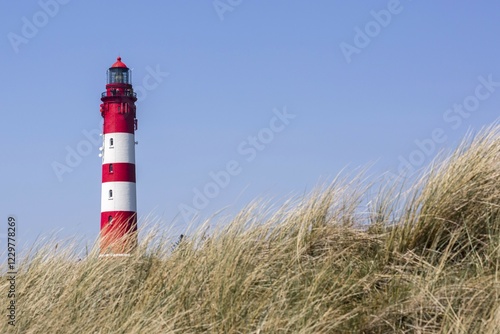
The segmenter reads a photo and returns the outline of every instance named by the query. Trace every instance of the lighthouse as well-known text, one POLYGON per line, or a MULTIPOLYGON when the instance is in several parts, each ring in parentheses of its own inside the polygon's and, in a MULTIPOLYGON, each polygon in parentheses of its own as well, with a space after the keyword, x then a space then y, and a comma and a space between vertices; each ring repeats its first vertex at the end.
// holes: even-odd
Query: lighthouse
POLYGON ((131 71, 118 57, 116 62, 108 69, 106 91, 102 93, 101 98, 100 112, 103 119, 103 141, 100 155, 102 159, 101 221, 100 226, 101 233, 100 246, 100 256, 127 256, 137 243, 137 217, 135 151, 135 130, 137 130, 136 107, 137 96, 133 89, 131 82, 131 71))

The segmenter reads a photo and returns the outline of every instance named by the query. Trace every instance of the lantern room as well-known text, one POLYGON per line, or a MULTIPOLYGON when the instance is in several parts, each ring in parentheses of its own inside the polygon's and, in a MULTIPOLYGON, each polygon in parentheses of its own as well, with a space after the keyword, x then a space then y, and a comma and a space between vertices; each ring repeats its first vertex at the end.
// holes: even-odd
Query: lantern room
POLYGON ((107 84, 131 84, 131 71, 127 67, 121 60, 121 57, 118 57, 116 62, 108 69, 107 74, 107 84))

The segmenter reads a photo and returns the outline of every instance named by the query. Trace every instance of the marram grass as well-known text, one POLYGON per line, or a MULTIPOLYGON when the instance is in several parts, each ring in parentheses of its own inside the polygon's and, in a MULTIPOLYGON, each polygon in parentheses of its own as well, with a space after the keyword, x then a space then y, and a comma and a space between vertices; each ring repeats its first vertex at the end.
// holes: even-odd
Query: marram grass
MULTIPOLYGON (((219 228, 208 232, 205 224, 172 248, 173 241, 163 239, 158 228, 142 238, 136 252, 129 258, 98 259, 96 249, 79 262, 70 247, 42 247, 21 262, 17 279, 17 319, 15 327, 9 326, 5 315, 0 323, 0 333, 415 333, 500 333, 500 126, 496 123, 473 138, 467 138, 453 154, 433 164, 410 189, 404 192, 395 184, 366 199, 368 191, 363 178, 338 179, 330 186, 312 193, 304 199, 291 201, 274 211, 265 204, 251 204, 229 222, 219 223, 215 220, 206 223, 219 228), (360 212, 362 201, 371 201, 370 212, 360 212)), ((7 305, 8 282, 4 276, 0 282, 0 305, 7 305)))

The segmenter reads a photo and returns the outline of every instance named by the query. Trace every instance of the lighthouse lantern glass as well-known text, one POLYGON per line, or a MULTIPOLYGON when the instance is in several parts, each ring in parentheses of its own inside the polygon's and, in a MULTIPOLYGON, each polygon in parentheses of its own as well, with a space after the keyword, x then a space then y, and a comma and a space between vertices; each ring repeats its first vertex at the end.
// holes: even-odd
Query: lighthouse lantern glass
POLYGON ((110 84, 118 83, 131 84, 130 75, 130 70, 127 68, 111 68, 108 70, 108 74, 107 83, 110 84))

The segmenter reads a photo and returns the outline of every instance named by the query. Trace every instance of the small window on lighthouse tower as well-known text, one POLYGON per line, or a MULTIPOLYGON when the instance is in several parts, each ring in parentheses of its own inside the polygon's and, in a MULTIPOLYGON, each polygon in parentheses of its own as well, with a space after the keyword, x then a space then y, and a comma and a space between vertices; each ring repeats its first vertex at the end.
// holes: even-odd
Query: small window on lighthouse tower
POLYGON ((109 199, 112 199, 113 197, 113 190, 109 190, 109 199))
POLYGON ((114 143, 113 138, 110 138, 109 143, 110 143, 110 147, 113 147, 114 143))
POLYGON ((113 164, 109 164, 109 173, 113 173, 113 164))
POLYGON ((112 219, 114 218, 110 215, 109 217, 108 215, 108 224, 111 225, 112 223, 112 219))

